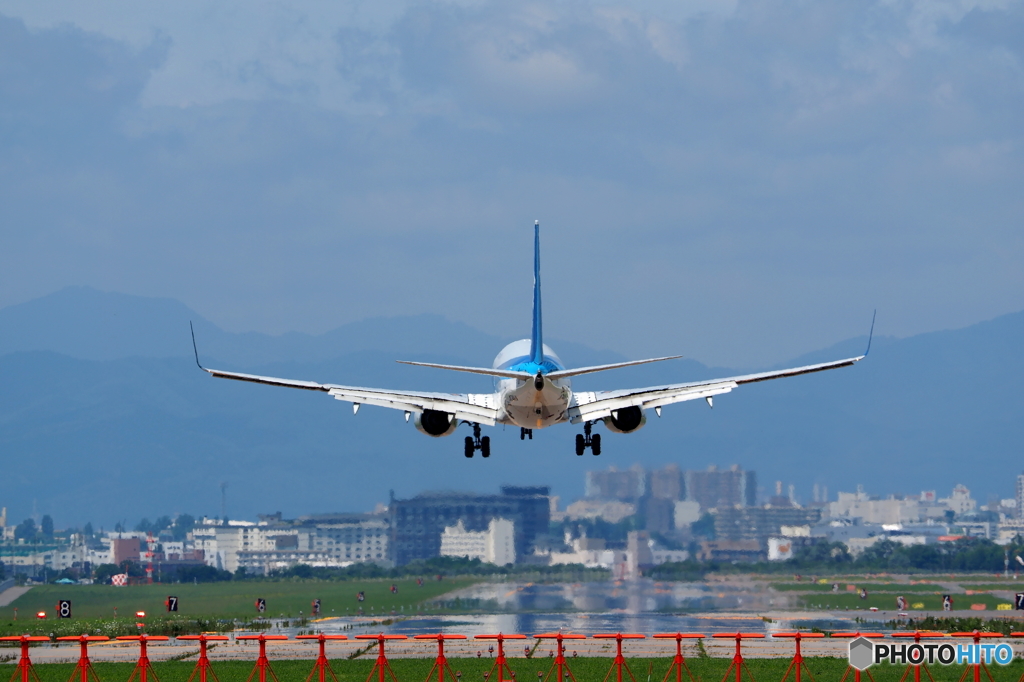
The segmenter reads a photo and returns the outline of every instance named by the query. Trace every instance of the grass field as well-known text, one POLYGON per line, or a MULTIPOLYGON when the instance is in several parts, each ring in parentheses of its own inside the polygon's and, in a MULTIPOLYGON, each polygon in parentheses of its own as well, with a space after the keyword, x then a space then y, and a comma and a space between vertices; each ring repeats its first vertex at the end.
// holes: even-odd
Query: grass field
POLYGON ((253 602, 258 598, 265 598, 267 606, 266 616, 298 618, 301 613, 309 617, 312 599, 321 598, 321 616, 354 615, 361 606, 365 614, 406 613, 443 594, 479 581, 479 578, 454 578, 441 581, 427 580, 419 587, 413 579, 395 580, 356 580, 340 582, 315 581, 229 582, 197 584, 161 584, 118 587, 106 585, 45 585, 34 587, 10 605, 0 608, 0 622, 11 621, 16 607, 20 619, 30 619, 37 611, 46 611, 53 619, 56 615, 55 605, 60 598, 72 600, 72 615, 77 618, 113 618, 115 606, 119 616, 129 616, 141 610, 154 617, 166 613, 165 600, 170 594, 179 597, 179 616, 228 619, 248 619, 258 615, 253 602), (356 594, 364 591, 365 601, 357 602, 356 594), (393 584, 399 589, 396 595, 390 589, 393 584))
MULTIPOLYGON (((602 682, 611 665, 611 658, 579 658, 570 660, 569 665, 577 682, 602 682)), ((837 658, 813 658, 805 660, 816 682, 839 682, 847 668, 846 660, 837 658)), ((391 664, 399 682, 421 682, 426 679, 433 662, 430 658, 418 659, 395 659, 391 664)), ((331 665, 340 682, 364 682, 372 669, 373 659, 331 660, 331 665)), ((694 658, 686 661, 695 678, 703 682, 717 682, 722 679, 730 663, 728 659, 694 658)), ((747 663, 754 682, 777 682, 782 679, 789 662, 784 659, 751 659, 747 663)), ((662 682, 671 659, 661 659, 631 659, 627 662, 638 682, 662 682)), ((458 679, 468 682, 486 682, 485 674, 494 662, 489 659, 453 659, 449 660, 452 670, 461 674, 458 679)), ((313 660, 272 660, 271 664, 280 682, 303 682, 312 668, 313 660)), ((538 677, 538 672, 547 673, 551 665, 551 658, 530 659, 516 658, 509 661, 518 680, 529 681, 538 677)), ((254 666, 251 662, 227 661, 213 663, 213 669, 221 682, 244 682, 254 666)), ((186 682, 194 666, 193 662, 160 662, 153 665, 160 682, 186 682)), ((130 663, 97 663, 95 667, 101 682, 120 682, 128 679, 133 667, 130 663)), ((49 664, 36 666, 41 682, 67 682, 74 668, 72 664, 49 664)), ((1016 661, 1008 666, 993 666, 992 672, 995 682, 1016 682, 1024 668, 1024 663, 1016 661)), ((870 668, 874 682, 898 682, 904 668, 885 665, 870 668)), ((955 682, 965 670, 962 666, 936 666, 930 668, 935 682, 955 682)), ((548 682, 555 682, 553 674, 548 682)))

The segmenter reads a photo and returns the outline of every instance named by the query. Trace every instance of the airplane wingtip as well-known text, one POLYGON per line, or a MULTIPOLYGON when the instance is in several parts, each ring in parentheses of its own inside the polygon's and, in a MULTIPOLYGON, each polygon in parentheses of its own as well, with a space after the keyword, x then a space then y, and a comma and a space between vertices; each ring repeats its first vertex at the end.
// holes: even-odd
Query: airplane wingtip
POLYGON ((866 358, 869 354, 873 337, 873 329, 874 329, 877 312, 877 308, 873 312, 872 320, 869 332, 869 337, 866 350, 862 357, 866 358))
POLYGON ((201 364, 199 360, 198 355, 197 347, 194 333, 194 329, 192 321, 190 319, 190 330, 193 344, 195 359, 197 366, 204 371, 208 371, 201 364))

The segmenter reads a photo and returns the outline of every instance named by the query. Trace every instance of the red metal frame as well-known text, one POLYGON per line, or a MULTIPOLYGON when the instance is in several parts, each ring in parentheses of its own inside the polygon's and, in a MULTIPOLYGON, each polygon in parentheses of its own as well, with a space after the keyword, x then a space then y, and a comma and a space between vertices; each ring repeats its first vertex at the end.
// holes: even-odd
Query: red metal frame
MULTIPOLYGON (((830 635, 833 638, 846 638, 855 639, 859 637, 863 637, 869 639, 879 639, 884 638, 884 633, 863 633, 859 632, 835 632, 830 635)), ((852 670, 854 674, 854 682, 861 682, 861 671, 849 665, 848 665, 840 682, 846 682, 852 670)), ((873 677, 869 669, 864 671, 871 682, 875 682, 873 677)))
MULTIPOLYGON (((914 673, 914 682, 920 682, 921 678, 921 670, 923 668, 931 682, 935 682, 926 664, 923 662, 919 664, 908 664, 901 677, 899 682, 905 682, 912 669, 914 673)), ((922 638, 938 638, 946 636, 942 633, 934 632, 924 632, 915 630, 914 632, 897 632, 890 635, 895 638, 908 638, 913 637, 915 643, 919 643, 922 638)))
POLYGON ((444 682, 444 674, 446 670, 449 674, 451 682, 455 682, 456 678, 455 673, 451 670, 444 653, 444 644, 445 640, 466 640, 467 636, 459 634, 449 634, 440 633, 436 634, 423 634, 414 636, 414 640, 433 640, 437 642, 438 652, 434 664, 427 676, 425 682, 430 682, 436 670, 437 676, 437 682, 444 682))
POLYGON ((200 682, 207 682, 207 674, 211 675, 216 682, 220 682, 218 678, 213 670, 207 655, 207 642, 212 641, 228 641, 230 637, 221 635, 211 635, 202 634, 198 635, 183 635, 176 637, 177 640, 192 641, 198 641, 200 646, 200 654, 195 667, 190 675, 187 682, 192 682, 198 672, 200 682))
POLYGON ((670 682, 671 674, 675 671, 676 682, 682 682, 682 672, 685 668, 688 677, 691 682, 697 682, 692 673, 689 669, 682 654, 681 643, 683 639, 700 639, 706 636, 702 634, 676 632, 678 633, 662 633, 654 634, 652 638, 659 639, 674 639, 676 642, 676 652, 672 662, 663 679, 662 682, 670 682))
POLYGON ((795 654, 781 682, 785 682, 792 671, 793 672, 795 682, 801 682, 801 672, 805 671, 812 681, 814 682, 814 677, 804 661, 801 649, 801 641, 804 639, 815 638, 824 638, 824 633, 805 633, 797 631, 795 632, 777 633, 773 633, 773 637, 778 638, 792 638, 795 642, 795 654))
POLYGON ((274 672, 266 655, 266 641, 280 641, 289 639, 284 635, 268 635, 262 633, 258 635, 241 635, 236 637, 236 640, 248 641, 249 640, 254 640, 259 642, 259 653, 258 658, 254 667, 247 678, 246 682, 251 682, 254 676, 258 674, 258 678, 259 682, 266 682, 268 672, 275 682, 279 682, 275 672, 274 672))
MULTIPOLYGON (((1024 637, 1024 632, 1011 632, 1010 635, 1012 637, 1024 637)), ((1018 682, 1024 682, 1024 674, 1023 672, 1021 676, 1018 680, 1018 682)))
POLYGON ((135 667, 127 681, 132 682, 136 675, 139 674, 139 682, 148 682, 148 677, 152 676, 153 680, 160 681, 152 667, 147 652, 147 643, 150 641, 167 641, 170 639, 166 636, 151 636, 143 634, 135 636, 119 636, 115 639, 123 641, 138 641, 140 644, 140 655, 135 667))
POLYGON ((557 644, 557 651, 556 656, 551 668, 540 682, 547 682, 553 671, 557 671, 557 678, 556 682, 565 682, 566 677, 576 682, 576 680, 564 657, 564 640, 568 639, 581 640, 586 639, 586 636, 581 634, 569 634, 558 632, 552 632, 534 635, 534 639, 555 639, 557 644))
POLYGON ((8 636, 0 637, 0 641, 15 642, 20 642, 21 656, 13 674, 10 679, 10 682, 15 682, 20 676, 21 682, 30 682, 30 678, 38 682, 40 681, 29 656, 29 647, 32 642, 49 642, 51 638, 43 636, 36 636, 23 635, 19 636, 8 636))
POLYGON ((616 682, 623 682, 623 670, 625 670, 632 682, 637 682, 627 663, 622 653, 622 643, 624 639, 645 639, 645 635, 641 634, 607 633, 599 633, 591 636, 595 639, 614 639, 616 642, 616 654, 611 667, 606 674, 602 682, 607 682, 613 671, 616 671, 616 682))
POLYGON ((305 682, 311 682, 316 674, 318 682, 326 682, 326 674, 329 672, 334 681, 338 682, 338 678, 331 667, 325 652, 325 644, 327 640, 348 640, 348 636, 335 634, 329 635, 321 633, 316 635, 298 635, 295 639, 304 640, 315 640, 319 642, 319 653, 314 667, 307 677, 305 682))
POLYGON ((80 657, 69 679, 69 682, 74 682, 75 678, 79 676, 81 682, 89 682, 90 675, 95 682, 99 682, 99 679, 94 669, 88 656, 88 643, 98 641, 109 641, 110 638, 105 636, 92 636, 84 634, 80 636, 72 636, 58 637, 56 641, 76 641, 80 643, 80 657))
POLYGON ((392 682, 398 682, 397 678, 389 664, 385 654, 385 640, 406 640, 409 638, 404 635, 389 635, 381 633, 377 635, 356 635, 354 639, 361 640, 377 640, 378 644, 378 657, 365 682, 369 682, 374 678, 375 672, 378 676, 378 682, 386 682, 386 675, 390 676, 392 682))
MULTIPOLYGON (((965 669, 958 682, 965 682, 970 671, 973 667, 973 682, 980 682, 981 678, 981 670, 983 669, 990 682, 994 682, 991 674, 985 662, 982 660, 965 669)), ((973 644, 979 645, 982 638, 1001 638, 1004 636, 1000 633, 988 632, 981 632, 975 630, 971 632, 957 632, 949 633, 951 637, 960 638, 969 637, 973 639, 973 644)))
POLYGON ((521 634, 506 634, 500 633, 494 634, 475 635, 474 639, 483 640, 497 640, 498 654, 496 659, 490 670, 485 676, 485 681, 489 682, 492 674, 497 670, 498 677, 496 682, 506 682, 506 679, 510 680, 514 680, 515 674, 508 665, 504 652, 503 641, 507 639, 525 640, 527 637, 521 634), (510 676, 507 678, 503 677, 505 672, 510 676))
POLYGON ((764 633, 747 633, 737 632, 735 633, 716 633, 711 636, 717 639, 735 639, 735 654, 725 674, 722 679, 722 682, 727 682, 731 674, 735 671, 735 682, 742 682, 742 675, 745 671, 750 681, 754 682, 754 679, 743 659, 741 648, 743 639, 765 639, 764 633))

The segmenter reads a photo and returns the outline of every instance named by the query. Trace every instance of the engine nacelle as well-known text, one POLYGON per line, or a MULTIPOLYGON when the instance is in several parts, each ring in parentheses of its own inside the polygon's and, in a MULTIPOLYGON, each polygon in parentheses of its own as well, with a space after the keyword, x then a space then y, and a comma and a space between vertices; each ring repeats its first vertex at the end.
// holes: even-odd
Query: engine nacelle
POLYGON ((617 433, 631 433, 637 431, 646 424, 646 414, 642 408, 634 406, 619 409, 612 412, 611 416, 603 418, 603 422, 610 431, 617 433))
POLYGON ((450 435, 455 432, 459 422, 455 419, 453 414, 441 411, 427 409, 415 416, 415 426, 420 432, 432 437, 442 437, 450 435))

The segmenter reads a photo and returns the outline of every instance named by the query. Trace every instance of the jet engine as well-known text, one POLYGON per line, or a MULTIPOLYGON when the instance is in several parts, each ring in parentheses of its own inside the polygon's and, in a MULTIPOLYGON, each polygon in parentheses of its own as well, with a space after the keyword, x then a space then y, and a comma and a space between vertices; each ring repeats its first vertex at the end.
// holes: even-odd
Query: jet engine
POLYGON ((415 426, 420 432, 432 437, 441 437, 450 435, 455 432, 459 422, 455 419, 453 414, 441 411, 427 409, 422 412, 415 415, 415 426))
POLYGON ((611 415, 603 419, 605 426, 611 431, 617 433, 631 433, 640 429, 646 422, 646 415, 642 408, 635 406, 631 406, 612 411, 611 415))

